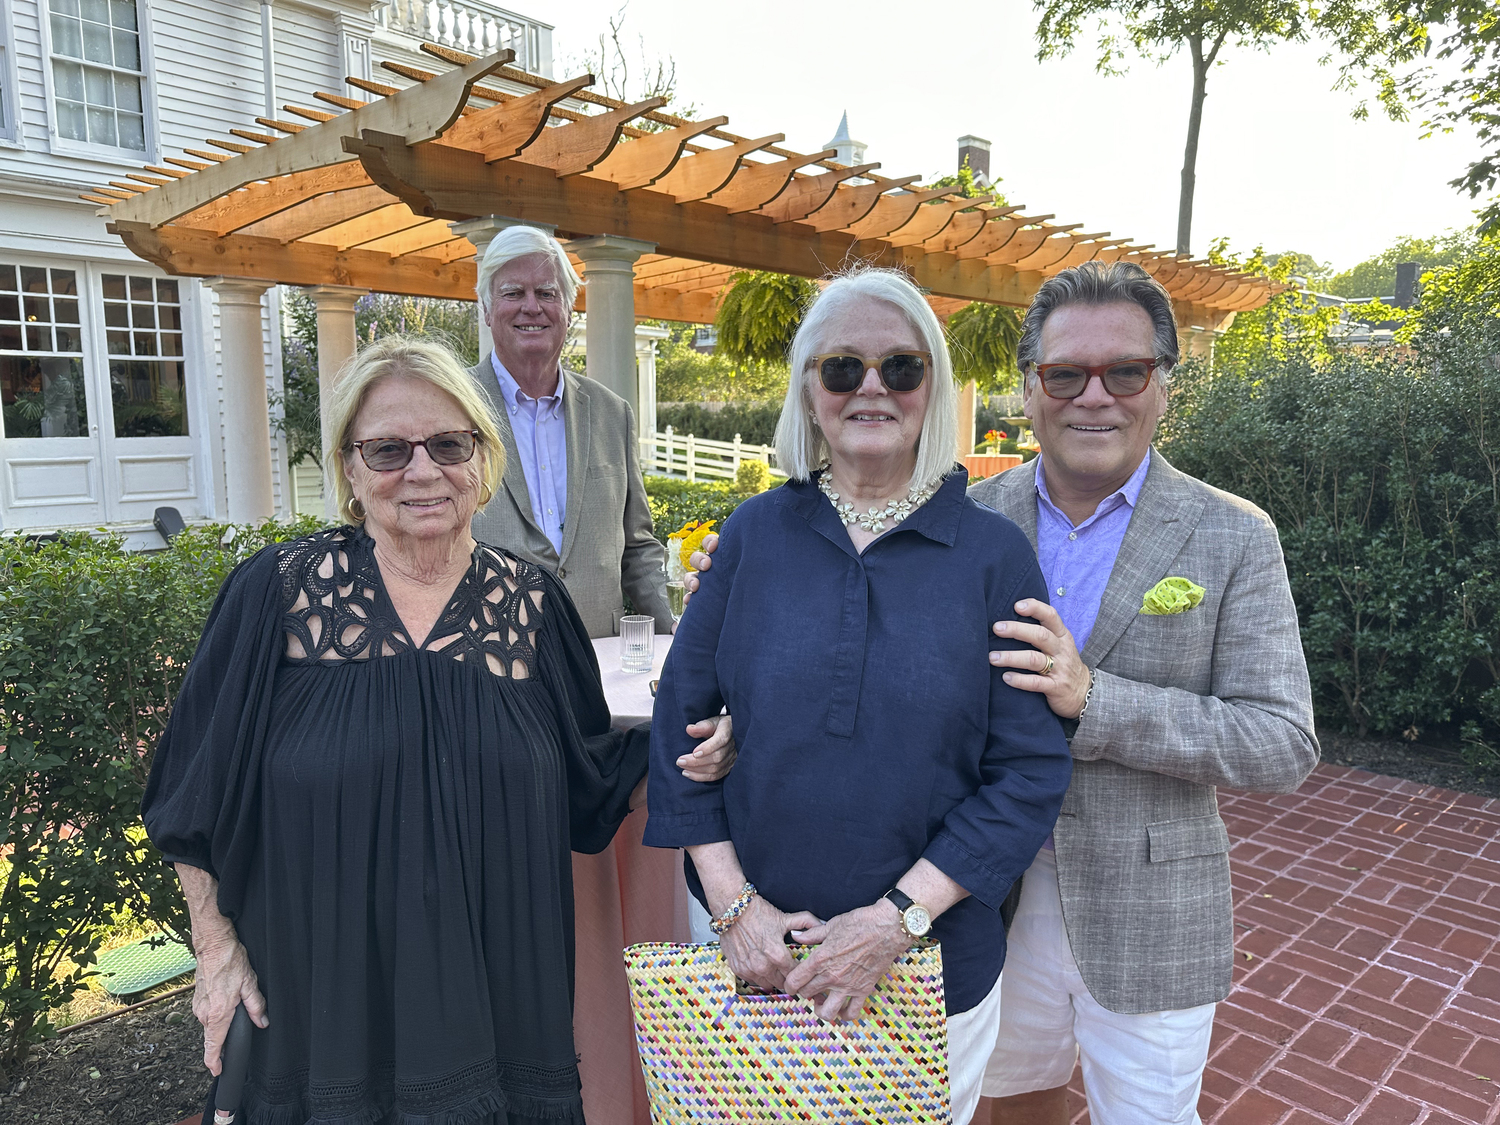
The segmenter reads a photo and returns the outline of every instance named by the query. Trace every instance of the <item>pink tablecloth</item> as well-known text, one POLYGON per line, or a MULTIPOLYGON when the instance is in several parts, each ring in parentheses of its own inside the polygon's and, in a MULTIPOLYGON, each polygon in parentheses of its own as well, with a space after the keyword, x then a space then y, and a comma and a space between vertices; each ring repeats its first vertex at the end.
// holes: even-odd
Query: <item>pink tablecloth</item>
MULTIPOLYGON (((580 1059, 585 1115, 591 1125, 650 1125, 650 1116, 637 1053, 622 954, 624 946, 644 941, 689 941, 688 898, 678 851, 645 848, 641 843, 646 817, 644 808, 628 817, 610 847, 596 856, 573 854, 576 944, 575 1040, 580 1059)), ((593 641, 615 725, 624 728, 651 718, 650 680, 658 675, 672 638, 657 635, 655 669, 650 675, 620 672, 617 637, 593 641)))

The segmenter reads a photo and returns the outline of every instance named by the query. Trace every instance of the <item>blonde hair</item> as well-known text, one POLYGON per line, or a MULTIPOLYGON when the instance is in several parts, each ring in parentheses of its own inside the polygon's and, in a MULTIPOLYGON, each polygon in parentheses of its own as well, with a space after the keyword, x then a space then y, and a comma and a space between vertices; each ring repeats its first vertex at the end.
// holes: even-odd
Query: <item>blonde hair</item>
POLYGON ((789 386, 775 435, 778 467, 793 479, 804 480, 830 456, 824 433, 814 424, 809 382, 818 376, 811 370, 812 360, 826 336, 828 328, 848 306, 871 301, 882 301, 900 311, 933 358, 928 405, 918 440, 917 458, 910 485, 914 489, 933 487, 954 468, 957 437, 957 391, 942 325, 921 293, 905 274, 893 269, 858 266, 835 276, 810 303, 791 345, 789 386))
POLYGON ((382 379, 400 377, 423 380, 451 396, 467 417, 471 428, 479 431, 478 453, 483 460, 483 482, 489 494, 479 506, 481 512, 500 486, 505 466, 505 452, 491 408, 480 388, 449 349, 430 340, 390 334, 367 346, 346 362, 324 407, 329 421, 330 446, 324 451, 324 465, 330 465, 340 517, 351 523, 362 523, 364 517, 353 512, 354 494, 345 468, 352 453, 352 428, 371 389, 382 379))

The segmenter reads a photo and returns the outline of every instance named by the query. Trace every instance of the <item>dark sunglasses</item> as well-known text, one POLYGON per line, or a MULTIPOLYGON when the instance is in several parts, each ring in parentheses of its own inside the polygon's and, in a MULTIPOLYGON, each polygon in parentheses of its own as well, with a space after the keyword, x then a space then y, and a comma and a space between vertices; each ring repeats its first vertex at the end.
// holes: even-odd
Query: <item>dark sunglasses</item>
POLYGON ((871 358, 849 354, 834 354, 814 356, 812 361, 817 367, 822 386, 831 394, 848 394, 856 391, 863 382, 867 370, 876 367, 885 386, 893 392, 910 392, 918 388, 925 378, 932 362, 931 354, 927 352, 899 351, 876 358, 871 358))
POLYGON ((403 469, 411 462, 416 446, 424 447, 432 461, 439 465, 454 465, 467 462, 472 459, 480 435, 478 430, 458 430, 435 434, 423 440, 414 442, 392 437, 374 438, 351 442, 350 447, 358 450, 366 466, 373 471, 385 472, 403 469))
POLYGON ((1096 377, 1100 379, 1106 392, 1113 397, 1132 397, 1145 391, 1160 361, 1155 358, 1118 360, 1109 364, 1090 366, 1064 363, 1034 364, 1033 369, 1038 376, 1044 393, 1049 397, 1060 399, 1077 398, 1084 393, 1090 380, 1096 377))

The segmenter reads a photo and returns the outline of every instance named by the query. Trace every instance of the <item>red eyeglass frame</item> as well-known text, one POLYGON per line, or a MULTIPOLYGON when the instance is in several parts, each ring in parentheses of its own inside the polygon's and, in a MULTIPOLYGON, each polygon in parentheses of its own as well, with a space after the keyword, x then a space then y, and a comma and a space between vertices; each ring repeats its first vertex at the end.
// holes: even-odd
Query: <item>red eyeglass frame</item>
POLYGON ((1089 382, 1095 377, 1099 378, 1106 392, 1115 398, 1136 396, 1144 392, 1150 385, 1150 377, 1162 363, 1158 357, 1121 359, 1100 365, 1088 365, 1069 363, 1032 364, 1032 370, 1037 374, 1041 387, 1047 397, 1065 401, 1080 397, 1087 392, 1089 382), (1139 390, 1126 393, 1115 393, 1103 379, 1109 369, 1126 364, 1144 364, 1148 371, 1148 378, 1139 390), (1058 368, 1068 368, 1085 372, 1085 380, 1082 388, 1077 395, 1067 396, 1053 395, 1047 388, 1045 372, 1058 368))

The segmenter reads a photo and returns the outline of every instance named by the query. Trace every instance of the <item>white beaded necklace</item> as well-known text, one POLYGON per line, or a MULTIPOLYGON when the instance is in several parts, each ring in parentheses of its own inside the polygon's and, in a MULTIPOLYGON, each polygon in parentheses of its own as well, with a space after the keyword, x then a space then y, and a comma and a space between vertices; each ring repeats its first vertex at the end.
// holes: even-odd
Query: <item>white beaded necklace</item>
POLYGON ((857 525, 862 529, 873 534, 884 532, 887 520, 897 525, 934 495, 935 488, 913 489, 909 491, 906 497, 889 501, 882 511, 873 506, 869 508, 868 513, 858 513, 851 502, 842 502, 839 494, 833 490, 830 472, 825 469, 818 479, 819 490, 829 499, 836 513, 845 525, 857 525))

